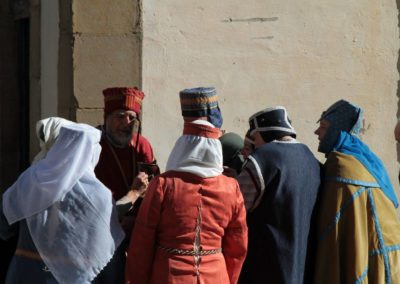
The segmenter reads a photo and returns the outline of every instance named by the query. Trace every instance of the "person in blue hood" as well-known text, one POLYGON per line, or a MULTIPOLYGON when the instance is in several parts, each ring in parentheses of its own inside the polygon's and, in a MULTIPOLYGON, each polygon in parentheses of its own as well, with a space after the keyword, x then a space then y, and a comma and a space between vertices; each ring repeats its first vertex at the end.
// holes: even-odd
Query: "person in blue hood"
POLYGON ((327 158, 324 167, 324 175, 319 204, 317 227, 317 250, 314 283, 400 283, 400 224, 396 211, 398 200, 385 168, 381 161, 358 136, 360 131, 363 114, 363 109, 345 100, 339 100, 323 112, 319 120, 319 127, 315 132, 319 140, 319 151, 325 154, 327 158))

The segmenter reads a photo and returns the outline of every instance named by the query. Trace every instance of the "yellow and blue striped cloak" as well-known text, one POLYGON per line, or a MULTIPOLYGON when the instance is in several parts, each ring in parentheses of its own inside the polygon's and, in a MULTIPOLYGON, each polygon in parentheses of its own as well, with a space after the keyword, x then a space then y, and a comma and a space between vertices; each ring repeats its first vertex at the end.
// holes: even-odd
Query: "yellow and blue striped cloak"
POLYGON ((400 223, 393 203, 384 193, 375 179, 359 160, 352 156, 339 152, 331 152, 325 164, 325 180, 322 188, 318 221, 318 237, 315 276, 315 283, 400 283, 400 223))

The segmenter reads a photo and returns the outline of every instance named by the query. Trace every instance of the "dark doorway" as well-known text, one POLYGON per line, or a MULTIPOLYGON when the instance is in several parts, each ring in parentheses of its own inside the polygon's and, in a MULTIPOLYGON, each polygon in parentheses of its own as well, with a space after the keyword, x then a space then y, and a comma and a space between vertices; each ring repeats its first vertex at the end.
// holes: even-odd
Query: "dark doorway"
POLYGON ((8 188, 14 182, 18 176, 29 164, 29 32, 30 26, 28 17, 20 18, 16 19, 12 9, 12 5, 6 1, 0 1, 0 106, 0 189, 2 192, 8 188))
MULTIPOLYGON (((0 1, 0 111, 0 193, 4 192, 16 180, 20 173, 29 166, 29 40, 30 36, 29 5, 29 1, 13 1, 0 1)), ((0 283, 4 283, 9 261, 14 253, 16 244, 16 235, 14 237, 6 241, 0 239, 0 283)))
POLYGON ((20 119, 19 128, 19 135, 20 139, 19 150, 20 153, 19 166, 20 173, 29 166, 29 104, 30 106, 29 97, 29 49, 30 27, 29 18, 16 20, 18 39, 17 37, 18 55, 17 53, 18 61, 18 92, 20 101, 19 106, 19 115, 20 119))

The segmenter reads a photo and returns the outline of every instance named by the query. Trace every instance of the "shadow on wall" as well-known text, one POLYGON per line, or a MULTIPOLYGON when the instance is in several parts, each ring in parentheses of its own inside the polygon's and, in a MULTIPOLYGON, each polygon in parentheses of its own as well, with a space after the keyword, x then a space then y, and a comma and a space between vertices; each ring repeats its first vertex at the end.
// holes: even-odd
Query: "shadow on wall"
MULTIPOLYGON (((397 118, 400 119, 400 79, 398 82, 397 93, 398 103, 397 118)), ((396 152, 397 150, 397 161, 400 161, 400 143, 397 143, 396 152)), ((400 74, 400 48, 398 52, 398 56, 397 69, 400 74)), ((396 0, 396 4, 398 12, 400 11, 400 0, 396 0)), ((400 30, 400 13, 398 13, 398 26, 400 30)), ((400 179, 400 173, 399 175, 399 181, 400 179)))

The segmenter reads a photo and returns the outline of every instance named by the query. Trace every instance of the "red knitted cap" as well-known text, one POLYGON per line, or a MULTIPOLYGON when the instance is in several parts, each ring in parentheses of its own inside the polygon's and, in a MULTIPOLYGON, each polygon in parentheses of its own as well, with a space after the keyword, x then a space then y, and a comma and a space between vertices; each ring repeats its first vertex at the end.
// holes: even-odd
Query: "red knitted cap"
POLYGON ((105 115, 110 113, 118 109, 131 110, 135 112, 139 115, 141 110, 142 101, 144 97, 144 93, 136 87, 130 88, 132 87, 114 87, 103 90, 104 100, 104 111, 105 115))

